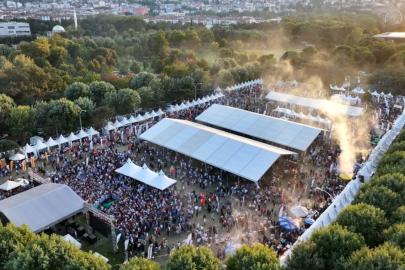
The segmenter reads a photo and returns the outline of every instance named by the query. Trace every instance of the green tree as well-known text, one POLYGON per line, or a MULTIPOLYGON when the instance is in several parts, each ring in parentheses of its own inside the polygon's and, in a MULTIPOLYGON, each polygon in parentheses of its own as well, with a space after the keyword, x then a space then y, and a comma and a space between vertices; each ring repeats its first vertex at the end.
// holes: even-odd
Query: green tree
POLYGON ((393 225, 388 229, 384 231, 385 238, 390 242, 393 243, 402 249, 404 249, 405 247, 405 223, 398 223, 400 224, 395 224, 393 225))
POLYGON ((95 106, 93 102, 93 101, 86 97, 80 97, 74 101, 74 104, 80 108, 79 114, 81 118, 82 126, 86 127, 91 126, 93 114, 94 114, 95 106))
POLYGON ((275 252, 271 249, 260 244, 258 244, 251 246, 243 245, 241 248, 237 249, 235 254, 228 256, 226 263, 227 269, 232 270, 254 270, 259 269, 276 270, 280 269, 279 261, 277 257, 275 252))
POLYGON ((401 141, 403 142, 398 142, 394 143, 391 147, 390 146, 386 152, 387 154, 392 153, 398 151, 405 151, 405 141, 401 141))
MULTIPOLYGON (((0 225, 0 268, 4 269, 4 265, 9 261, 10 254, 17 250, 25 247, 31 241, 37 240, 38 238, 37 234, 32 233, 29 227, 25 225, 18 227, 12 224, 13 223, 9 223, 5 226, 0 225)), ((2 145, 2 141, 0 141, 0 148, 2 152, 3 150, 2 145)), ((16 144, 18 146, 15 142, 12 143, 16 144)))
POLYGON ((367 245, 371 247, 375 247, 383 242, 383 230, 388 228, 388 220, 386 219, 384 211, 378 208, 362 203, 354 205, 351 205, 344 209, 339 215, 336 221, 339 225, 346 226, 349 231, 361 234, 365 239, 367 245))
POLYGON ((97 82, 92 82, 88 87, 88 95, 93 102, 95 103, 93 104, 99 105, 101 104, 103 100, 105 95, 109 93, 115 92, 115 88, 112 84, 100 81, 95 81, 97 82))
POLYGON ((168 37, 168 41, 170 44, 170 45, 174 47, 182 45, 186 37, 186 35, 184 32, 184 31, 179 30, 175 30, 171 32, 168 37))
POLYGON ((152 79, 154 79, 156 76, 154 74, 146 72, 141 72, 134 76, 131 82, 130 83, 131 88, 135 90, 148 85, 152 79))
POLYGON ((118 90, 116 93, 111 93, 107 94, 105 98, 106 104, 116 112, 114 113, 121 114, 127 114, 131 113, 134 109, 140 105, 141 101, 141 100, 138 93, 137 92, 133 90, 128 88, 118 90))
POLYGON ((235 84, 234 78, 232 74, 229 70, 220 70, 218 74, 218 80, 217 84, 218 84, 220 88, 225 88, 227 87, 235 84))
POLYGON ((292 250, 292 254, 286 259, 286 263, 285 270, 307 270, 309 269, 314 270, 322 270, 326 269, 325 267, 323 258, 319 257, 322 255, 318 251, 317 247, 315 243, 311 241, 305 241, 297 246, 292 250))
POLYGON ((210 50, 215 53, 219 52, 220 48, 219 43, 217 42, 212 42, 210 46, 210 50))
POLYGON ((219 47, 222 48, 226 47, 228 45, 228 41, 226 39, 222 38, 218 43, 219 47))
POLYGON ((145 86, 138 89, 137 90, 138 93, 141 100, 140 106, 143 108, 147 108, 152 107, 152 106, 154 102, 154 93, 151 87, 145 86))
POLYGON ((105 121, 107 119, 111 118, 114 114, 113 110, 110 108, 106 106, 103 106, 96 108, 93 115, 92 120, 93 125, 100 128, 104 127, 105 121))
POLYGON ((390 223, 404 223, 405 221, 405 206, 402 206, 397 209, 396 210, 391 217, 390 221, 392 222, 390 223))
POLYGON ((9 258, 3 269, 8 270, 13 270, 17 269, 21 270, 42 269, 46 270, 61 269, 81 269, 85 270, 96 269, 105 270, 110 269, 110 266, 100 258, 96 257, 90 253, 80 251, 78 247, 71 243, 67 242, 59 236, 54 234, 50 236, 42 234, 39 238, 28 242, 26 246, 18 248, 9 255, 9 258))
POLYGON ((8 125, 12 134, 15 135, 26 132, 30 133, 36 130, 36 122, 35 109, 28 106, 18 106, 11 109, 10 114, 8 119, 9 121, 8 125))
POLYGON ((65 90, 64 94, 66 98, 73 101, 81 97, 87 97, 89 93, 89 86, 81 82, 77 82, 68 86, 65 90))
POLYGON ((318 52, 315 46, 307 46, 301 51, 300 55, 301 59, 308 61, 309 60, 318 53, 318 52))
POLYGON ((143 258, 133 258, 120 269, 123 270, 160 270, 161 268, 160 264, 157 263, 143 258))
POLYGON ((49 104, 43 103, 37 105, 36 110, 37 122, 41 124, 44 128, 50 131, 72 130, 74 126, 78 116, 80 109, 71 101, 63 98, 58 100, 52 100, 49 104))
POLYGON ((137 61, 133 61, 130 67, 130 71, 136 74, 138 74, 140 72, 141 68, 138 64, 137 61))
POLYGON ((8 132, 8 126, 10 113, 15 104, 12 98, 4 94, 0 94, 0 134, 3 134, 8 132))
POLYGON ((395 270, 404 269, 405 265, 405 257, 403 251, 394 245, 390 243, 384 243, 383 245, 379 246, 374 249, 370 249, 369 247, 365 247, 353 253, 352 255, 346 262, 343 269, 346 270, 368 270, 372 269, 379 270, 395 270))
POLYGON ((367 103, 371 102, 372 98, 372 96, 370 92, 366 91, 363 95, 361 99, 363 101, 361 102, 367 103))
MULTIPOLYGON (((6 152, 12 150, 18 150, 20 148, 18 144, 14 141, 8 140, 2 139, 4 140, 0 140, 0 151, 2 152, 6 152)), ((0 245, 0 250, 1 248, 1 243, 0 245)), ((5 238, 0 238, 3 239, 5 238)))
POLYGON ((219 259, 215 258, 215 257, 210 249, 206 247, 201 247, 197 250, 193 245, 188 246, 184 245, 178 250, 174 250, 170 255, 169 259, 163 267, 164 270, 176 270, 180 269, 185 270, 202 270, 206 269, 215 270, 219 270, 221 265, 219 259))

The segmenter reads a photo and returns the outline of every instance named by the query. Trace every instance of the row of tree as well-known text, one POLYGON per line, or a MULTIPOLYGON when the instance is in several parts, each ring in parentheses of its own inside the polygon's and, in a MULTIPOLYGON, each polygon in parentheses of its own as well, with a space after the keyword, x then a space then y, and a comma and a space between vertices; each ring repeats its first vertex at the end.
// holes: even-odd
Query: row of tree
POLYGON ((341 212, 334 223, 325 229, 314 232, 308 241, 299 245, 293 250, 292 255, 287 261, 285 270, 324 270, 331 269, 342 270, 357 269, 361 270, 372 269, 380 270, 391 269, 403 269, 405 265, 405 183, 404 167, 405 153, 405 129, 398 136, 396 142, 383 154, 372 180, 362 185, 356 195, 351 205, 341 212))

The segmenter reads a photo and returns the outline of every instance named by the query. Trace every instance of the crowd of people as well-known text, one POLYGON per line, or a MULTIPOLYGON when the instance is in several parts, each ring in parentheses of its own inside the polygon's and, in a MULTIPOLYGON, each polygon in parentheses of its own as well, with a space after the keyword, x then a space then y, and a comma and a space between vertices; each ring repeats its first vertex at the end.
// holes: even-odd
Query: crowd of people
MULTIPOLYGON (((284 157, 279 159, 260 182, 260 186, 186 157, 180 154, 152 145, 139 139, 139 135, 154 124, 152 120, 147 123, 122 128, 106 135, 92 138, 92 143, 80 144, 69 150, 56 148, 49 154, 49 158, 39 171, 54 182, 68 185, 82 198, 102 211, 114 216, 116 230, 122 233, 129 242, 127 250, 130 257, 142 254, 146 257, 146 250, 152 243, 156 250, 165 250, 169 253, 172 249, 188 243, 179 241, 173 243, 171 239, 179 239, 178 234, 184 234, 183 238, 197 245, 209 245, 215 247, 218 258, 225 258, 225 251, 228 243, 254 243, 261 242, 281 255, 293 244, 305 228, 304 224, 297 230, 283 230, 277 222, 279 216, 290 214, 289 207, 295 204, 300 204, 313 210, 310 217, 316 218, 344 188, 347 182, 339 177, 338 166, 341 149, 338 142, 321 133, 308 150, 293 157, 284 157), (129 159, 139 166, 146 164, 151 169, 157 172, 161 170, 169 177, 177 180, 176 184, 162 191, 114 172, 129 159)), ((264 92, 261 86, 253 86, 226 94, 224 98, 218 99, 213 102, 260 113, 269 112, 278 104, 267 103, 262 99, 264 92)), ((381 99, 368 109, 377 111, 374 124, 392 123, 399 111, 394 108, 394 100, 381 99)), ((168 113, 166 117, 192 121, 211 104, 207 103, 174 113, 168 113)), ((387 129, 371 129, 371 136, 382 136, 381 132, 387 129)), ((356 161, 361 164, 366 155, 359 154, 356 161)), ((355 129, 359 120, 348 120, 355 129)))

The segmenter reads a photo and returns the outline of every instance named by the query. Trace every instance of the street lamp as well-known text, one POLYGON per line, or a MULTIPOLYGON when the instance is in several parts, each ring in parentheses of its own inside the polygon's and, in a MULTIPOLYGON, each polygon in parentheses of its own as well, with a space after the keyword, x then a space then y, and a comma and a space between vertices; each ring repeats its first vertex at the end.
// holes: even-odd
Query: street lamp
POLYGON ((79 106, 80 111, 79 116, 80 126, 82 131, 82 129, 81 115, 82 112, 86 112, 86 110, 82 110, 79 106))
POLYGON ((193 100, 196 100, 196 90, 198 85, 202 85, 202 83, 197 83, 195 86, 195 99, 193 100))
POLYGON ((334 197, 328 192, 323 189, 322 189, 318 187, 316 188, 315 189, 315 190, 319 190, 323 192, 324 192, 329 195, 332 201, 334 200, 334 197))

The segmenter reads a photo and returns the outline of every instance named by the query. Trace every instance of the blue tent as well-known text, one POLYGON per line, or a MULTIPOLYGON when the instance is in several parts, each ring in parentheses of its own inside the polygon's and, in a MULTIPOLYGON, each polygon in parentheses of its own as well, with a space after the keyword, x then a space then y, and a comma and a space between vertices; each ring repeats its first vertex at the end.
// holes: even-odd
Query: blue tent
POLYGON ((354 169, 361 169, 361 165, 359 164, 355 164, 354 167, 354 169))
POLYGON ((290 231, 294 231, 298 230, 300 226, 299 225, 298 220, 296 220, 290 217, 280 217, 277 221, 277 222, 281 227, 283 229, 290 231))
POLYGON ((311 225, 315 222, 314 220, 310 218, 306 218, 304 221, 306 224, 311 225))

